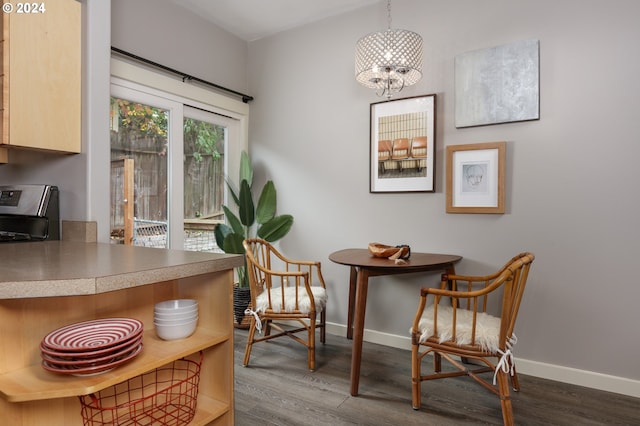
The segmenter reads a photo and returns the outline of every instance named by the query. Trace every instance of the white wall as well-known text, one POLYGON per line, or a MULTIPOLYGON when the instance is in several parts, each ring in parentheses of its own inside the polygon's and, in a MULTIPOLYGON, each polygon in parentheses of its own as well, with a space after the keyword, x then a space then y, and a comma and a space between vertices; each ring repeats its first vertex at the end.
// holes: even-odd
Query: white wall
POLYGON ((180 0, 157 1, 153 0, 111 0, 112 8, 112 45, 118 48, 196 77, 239 92, 247 92, 247 43, 235 36, 211 24, 202 18, 176 5, 180 0))
MULTIPOLYGON (((640 151, 637 134, 640 52, 638 48, 640 3, 634 0, 530 0, 460 0, 452 1, 398 0, 393 2, 393 26, 417 31, 425 38, 424 77, 418 84, 404 90, 402 97, 437 93, 436 193, 369 194, 369 104, 380 100, 371 91, 357 85, 352 74, 355 41, 364 34, 386 28, 386 7, 383 3, 249 44, 249 91, 253 95, 250 146, 261 179, 273 178, 278 189, 280 213, 292 213, 296 220, 291 234, 279 244, 287 254, 320 259, 330 288, 329 322, 346 323, 348 268, 331 263, 326 257, 333 251, 349 247, 366 247, 369 242, 408 243, 413 250, 456 253, 465 256, 457 271, 468 273, 492 271, 519 251, 532 250, 537 256, 519 318, 517 356, 525 360, 639 380, 637 362, 640 285, 636 281, 635 257, 639 253, 638 192, 634 171, 640 151), (457 54, 533 38, 540 40, 541 88, 541 120, 462 129, 454 128, 454 59, 457 54), (445 146, 456 144, 507 140, 507 212, 503 215, 445 214, 445 146)), ((406 337, 416 306, 419 286, 435 284, 438 275, 424 277, 374 278, 370 287, 365 328, 406 337)))

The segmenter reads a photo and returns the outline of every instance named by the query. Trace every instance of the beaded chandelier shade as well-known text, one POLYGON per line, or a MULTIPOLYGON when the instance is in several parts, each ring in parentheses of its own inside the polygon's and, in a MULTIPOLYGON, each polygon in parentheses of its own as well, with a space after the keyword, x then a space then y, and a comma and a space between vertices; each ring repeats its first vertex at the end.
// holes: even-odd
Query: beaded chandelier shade
POLYGON ((413 31, 395 29, 391 29, 391 23, 390 0, 388 6, 388 14, 389 28, 385 31, 371 33, 357 41, 355 55, 355 77, 358 82, 368 88, 376 89, 379 96, 386 96, 388 100, 393 94, 399 92, 405 87, 416 83, 422 78, 422 55, 423 45, 421 36, 413 31))

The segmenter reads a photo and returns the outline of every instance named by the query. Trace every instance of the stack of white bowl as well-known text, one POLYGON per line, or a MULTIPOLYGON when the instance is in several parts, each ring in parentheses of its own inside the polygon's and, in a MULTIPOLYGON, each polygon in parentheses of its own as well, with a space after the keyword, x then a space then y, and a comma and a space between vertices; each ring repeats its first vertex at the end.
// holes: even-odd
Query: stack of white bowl
POLYGON ((198 304, 197 300, 191 299, 175 299, 165 301, 158 303, 154 306, 154 322, 156 334, 163 340, 174 340, 188 337, 195 331, 198 320, 198 304))

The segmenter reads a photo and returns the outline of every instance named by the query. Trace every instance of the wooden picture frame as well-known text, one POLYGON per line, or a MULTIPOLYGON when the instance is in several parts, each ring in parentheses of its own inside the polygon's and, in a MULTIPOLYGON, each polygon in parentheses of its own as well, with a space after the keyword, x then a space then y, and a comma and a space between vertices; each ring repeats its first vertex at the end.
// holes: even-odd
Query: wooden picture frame
POLYGON ((505 178, 506 142, 489 142, 483 143, 447 146, 446 153, 447 161, 446 184, 447 188, 446 199, 446 213, 486 213, 503 214, 505 210, 505 178))
POLYGON ((370 192, 435 192, 435 141, 436 95, 432 94, 375 103, 370 104, 370 192))

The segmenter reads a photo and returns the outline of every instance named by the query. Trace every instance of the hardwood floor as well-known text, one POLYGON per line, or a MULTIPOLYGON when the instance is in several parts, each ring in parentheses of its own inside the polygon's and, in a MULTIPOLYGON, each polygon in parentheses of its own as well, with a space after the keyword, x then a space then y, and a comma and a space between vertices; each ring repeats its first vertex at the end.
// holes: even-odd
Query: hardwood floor
MULTIPOLYGON (((359 395, 353 398, 349 392, 351 342, 342 336, 328 335, 326 345, 319 344, 316 350, 316 372, 307 371, 306 348, 290 339, 279 339, 254 345, 249 367, 242 367, 247 331, 236 329, 235 334, 235 425, 319 425, 452 425, 503 424, 498 397, 483 388, 468 377, 454 378, 424 382, 422 386, 422 409, 416 412, 411 407, 411 375, 409 351, 364 342, 359 395)), ((640 399, 561 383, 520 374, 521 392, 511 392, 516 425, 640 425, 640 399)))

